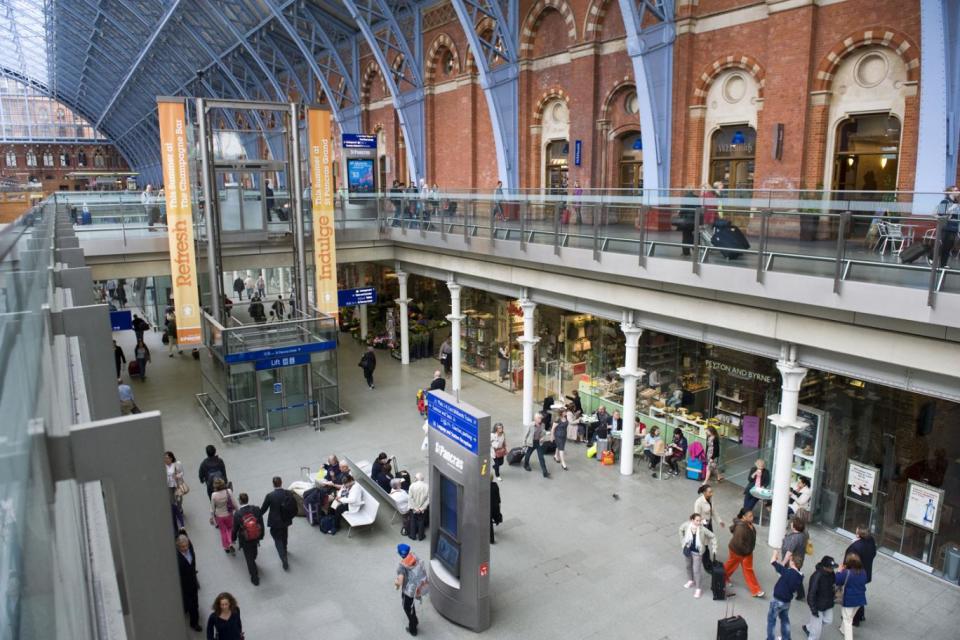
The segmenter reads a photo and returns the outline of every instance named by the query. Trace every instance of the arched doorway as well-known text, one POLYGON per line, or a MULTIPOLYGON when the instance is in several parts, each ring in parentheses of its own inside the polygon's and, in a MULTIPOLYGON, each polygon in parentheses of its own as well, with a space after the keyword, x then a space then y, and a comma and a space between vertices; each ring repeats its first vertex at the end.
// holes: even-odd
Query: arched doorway
POLYGON ((541 151, 542 163, 542 185, 550 192, 566 192, 568 181, 569 159, 569 112, 567 104, 563 99, 556 99, 548 102, 543 106, 542 127, 542 147, 541 151))
POLYGON ((728 125, 720 127, 712 134, 710 146, 709 179, 710 184, 721 182, 724 189, 753 190, 755 165, 756 133, 755 129, 746 125, 728 125))
POLYGON ((875 113, 852 116, 840 122, 837 128, 836 137, 832 189, 844 191, 896 191, 901 124, 896 116, 885 113, 875 113))
POLYGON ((641 132, 630 132, 618 138, 618 188, 623 190, 640 191, 643 187, 643 157, 641 132))

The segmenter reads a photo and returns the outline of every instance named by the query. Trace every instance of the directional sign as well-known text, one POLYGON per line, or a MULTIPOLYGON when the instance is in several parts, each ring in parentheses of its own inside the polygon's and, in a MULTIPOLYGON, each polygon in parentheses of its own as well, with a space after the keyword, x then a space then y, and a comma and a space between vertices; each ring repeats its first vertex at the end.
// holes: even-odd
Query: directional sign
POLYGON ((122 310, 118 311, 111 311, 110 316, 112 331, 128 330, 132 328, 132 318, 130 310, 122 310))
POLYGON ((297 355, 281 356, 255 361, 255 370, 259 371, 306 364, 310 362, 310 354, 295 354, 297 355))
POLYGON ((368 287, 366 288, 360 288, 338 291, 338 307, 354 306, 362 304, 374 304, 378 301, 375 287, 368 287))
POLYGON ((361 134, 342 134, 342 147, 346 149, 376 149, 377 145, 377 139, 375 135, 361 134))
POLYGON ((326 350, 331 350, 336 348, 336 341, 332 340, 322 341, 284 347, 257 350, 239 353, 227 354, 224 359, 227 363, 232 364, 244 362, 270 360, 275 358, 279 358, 311 353, 326 350))

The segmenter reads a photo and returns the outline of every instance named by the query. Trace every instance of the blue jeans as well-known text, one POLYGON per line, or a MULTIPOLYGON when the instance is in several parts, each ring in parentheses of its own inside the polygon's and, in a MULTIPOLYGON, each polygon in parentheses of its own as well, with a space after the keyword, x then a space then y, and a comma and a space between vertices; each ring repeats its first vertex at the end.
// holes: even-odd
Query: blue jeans
POLYGON ((781 636, 783 640, 791 640, 790 629, 790 623, 788 614, 790 603, 772 599, 770 603, 767 619, 767 640, 776 640, 775 629, 777 618, 779 617, 781 625, 781 636))

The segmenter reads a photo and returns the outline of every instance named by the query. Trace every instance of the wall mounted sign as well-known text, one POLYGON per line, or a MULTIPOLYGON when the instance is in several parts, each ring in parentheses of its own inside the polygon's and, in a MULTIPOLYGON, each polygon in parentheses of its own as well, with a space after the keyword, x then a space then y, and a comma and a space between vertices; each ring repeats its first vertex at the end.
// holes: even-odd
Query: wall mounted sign
POLYGON ((310 353, 296 354, 287 356, 283 356, 255 361, 255 370, 260 371, 306 364, 310 362, 310 353))
POLYGON ((229 364, 235 364, 245 362, 268 360, 317 352, 322 351, 336 349, 336 341, 332 340, 322 341, 269 349, 264 349, 226 355, 224 359, 229 364))
POLYGON ((367 287, 365 288, 360 288, 338 291, 338 303, 339 307, 355 306, 363 304, 375 304, 377 300, 377 295, 375 287, 367 287))
POLYGON ((575 166, 581 166, 582 150, 582 140, 576 140, 575 145, 574 162, 575 166))
POLYGON ((352 134, 346 133, 342 135, 342 147, 346 149, 377 149, 377 139, 375 135, 363 134, 352 134))
POLYGON ((938 533, 944 491, 909 479, 904 510, 904 521, 908 523, 930 531, 934 533, 938 533))
POLYGON ((875 505, 879 472, 878 468, 848 459, 847 476, 845 491, 846 498, 855 502, 871 507, 875 505))
POLYGON ((479 427, 477 418, 451 403, 450 403, 430 391, 428 401, 428 425, 476 455, 478 452, 479 427))
POLYGON ((121 310, 119 311, 111 311, 110 314, 111 325, 112 331, 132 330, 132 314, 130 310, 121 310))
POLYGON ((725 373, 734 377, 746 380, 755 380, 769 384, 773 384, 775 380, 774 376, 741 368, 721 362, 707 359, 705 363, 708 368, 725 373))

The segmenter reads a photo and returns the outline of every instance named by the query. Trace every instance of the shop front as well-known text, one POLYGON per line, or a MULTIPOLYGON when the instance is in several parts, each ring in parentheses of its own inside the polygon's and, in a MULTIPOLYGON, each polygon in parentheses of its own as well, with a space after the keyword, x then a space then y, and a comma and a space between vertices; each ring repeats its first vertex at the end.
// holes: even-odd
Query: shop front
POLYGON ((474 289, 464 288, 462 294, 462 306, 464 319, 460 326, 461 338, 460 342, 462 370, 511 391, 521 388, 523 375, 522 352, 517 341, 523 333, 523 313, 518 300, 474 289))

